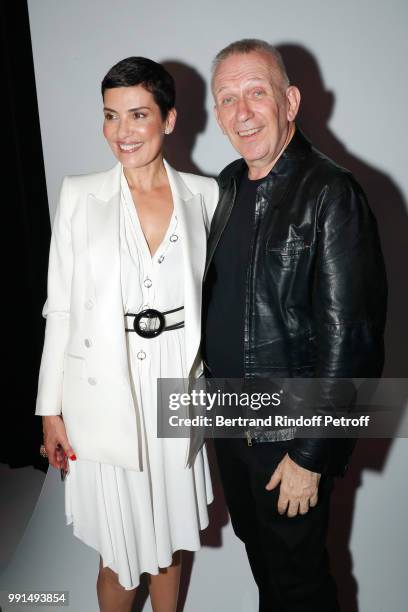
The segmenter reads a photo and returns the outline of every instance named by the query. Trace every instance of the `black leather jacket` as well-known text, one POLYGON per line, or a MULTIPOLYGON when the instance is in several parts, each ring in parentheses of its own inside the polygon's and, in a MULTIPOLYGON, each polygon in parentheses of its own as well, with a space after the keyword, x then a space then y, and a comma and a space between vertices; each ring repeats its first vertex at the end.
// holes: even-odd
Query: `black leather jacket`
MULTIPOLYGON (((254 230, 249 237, 251 241, 250 262, 247 279, 245 328, 244 333, 245 379, 272 377, 360 378, 381 376, 384 358, 383 334, 385 322, 387 289, 385 271, 376 222, 360 186, 350 173, 313 148, 298 128, 290 143, 257 191, 254 230)), ((317 472, 344 473, 353 444, 341 440, 307 439, 298 438, 290 452, 291 458, 303 467, 317 472)), ((243 159, 239 159, 227 166, 219 176, 220 200, 212 221, 209 239, 205 276, 234 204, 240 175, 247 167, 243 159)))

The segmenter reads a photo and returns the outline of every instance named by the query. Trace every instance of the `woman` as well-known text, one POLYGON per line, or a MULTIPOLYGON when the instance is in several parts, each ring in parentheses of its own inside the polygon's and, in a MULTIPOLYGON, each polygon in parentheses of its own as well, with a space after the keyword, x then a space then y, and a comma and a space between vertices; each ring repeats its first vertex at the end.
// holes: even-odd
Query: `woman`
POLYGON ((174 81, 162 66, 146 58, 129 57, 115 65, 103 79, 104 135, 119 163, 108 172, 65 178, 54 222, 50 251, 47 300, 42 314, 48 319, 40 371, 36 413, 43 416, 44 446, 51 465, 60 469, 66 461, 69 467, 65 480, 66 524, 72 523, 75 535, 101 553, 97 589, 100 608, 103 612, 130 611, 141 573, 148 572, 151 602, 155 612, 175 612, 181 567, 180 550, 196 550, 200 547, 199 531, 208 525, 207 505, 213 498, 205 447, 187 464, 189 440, 157 438, 156 430, 157 378, 184 378, 198 376, 200 368, 199 352, 201 308, 201 281, 204 269, 208 228, 219 195, 215 180, 177 172, 164 161, 162 149, 165 136, 173 131, 176 119, 174 81))

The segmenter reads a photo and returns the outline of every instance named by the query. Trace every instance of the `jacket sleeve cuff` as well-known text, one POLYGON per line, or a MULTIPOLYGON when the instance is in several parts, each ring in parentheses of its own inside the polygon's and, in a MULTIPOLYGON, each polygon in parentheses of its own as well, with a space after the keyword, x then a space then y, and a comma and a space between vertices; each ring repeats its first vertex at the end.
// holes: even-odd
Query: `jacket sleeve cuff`
POLYGON ((302 467, 311 471, 321 474, 327 471, 329 455, 329 439, 297 439, 293 448, 288 451, 289 457, 296 463, 302 467))

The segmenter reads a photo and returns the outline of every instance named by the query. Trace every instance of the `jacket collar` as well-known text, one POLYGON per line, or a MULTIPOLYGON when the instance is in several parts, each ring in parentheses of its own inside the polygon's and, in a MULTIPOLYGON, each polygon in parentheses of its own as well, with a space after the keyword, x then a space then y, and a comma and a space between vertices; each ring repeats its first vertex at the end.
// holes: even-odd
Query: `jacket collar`
MULTIPOLYGON (((265 180, 272 176, 280 174, 287 171, 288 164, 295 161, 305 158, 310 152, 312 148, 310 141, 304 135, 300 129, 296 126, 295 132, 291 140, 276 163, 265 178, 265 180)), ((247 169, 247 165, 244 159, 240 158, 232 163, 224 169, 219 178, 220 186, 225 188, 231 179, 235 179, 238 183, 241 177, 243 172, 247 169)))
POLYGON ((103 173, 104 176, 102 181, 98 182, 98 186, 93 194, 96 199, 107 202, 111 200, 120 190, 121 164, 119 161, 115 166, 108 170, 103 173))

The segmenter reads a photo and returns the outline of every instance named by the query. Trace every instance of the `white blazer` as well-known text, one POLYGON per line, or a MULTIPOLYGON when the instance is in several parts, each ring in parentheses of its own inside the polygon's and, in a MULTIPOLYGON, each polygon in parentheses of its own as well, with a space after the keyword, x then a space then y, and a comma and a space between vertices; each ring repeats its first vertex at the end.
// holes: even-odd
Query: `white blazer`
MULTIPOLYGON (((47 300, 42 311, 46 321, 45 339, 40 369, 36 411, 37 415, 62 415, 69 440, 79 459, 87 459, 121 466, 139 471, 141 467, 139 428, 129 373, 120 275, 119 220, 121 164, 107 171, 88 175, 65 177, 53 225, 49 259, 47 300)), ((214 179, 178 172, 165 163, 175 209, 183 237, 184 289, 186 359, 190 377, 200 374, 199 346, 200 342, 202 281, 206 256, 206 241, 212 216, 218 200, 218 186, 214 179)))

